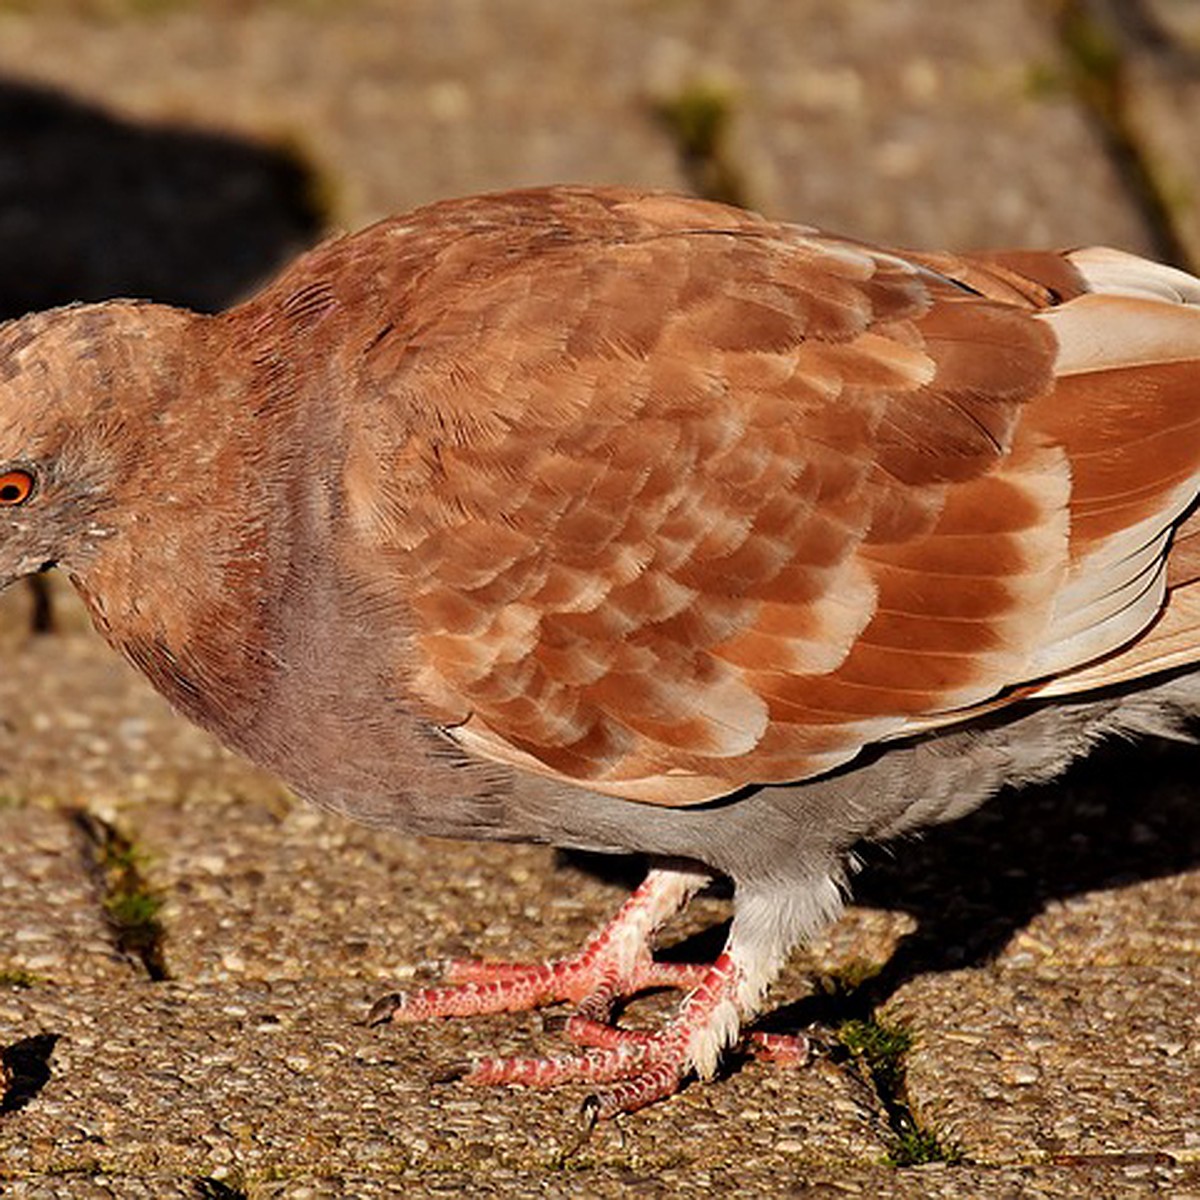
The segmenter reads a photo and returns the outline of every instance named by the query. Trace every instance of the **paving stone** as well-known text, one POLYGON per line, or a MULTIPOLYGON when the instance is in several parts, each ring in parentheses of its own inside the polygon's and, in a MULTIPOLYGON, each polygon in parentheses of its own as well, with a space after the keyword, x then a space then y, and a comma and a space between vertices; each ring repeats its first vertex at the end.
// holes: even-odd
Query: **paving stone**
POLYGON ((798 1160, 870 1161, 883 1155, 873 1103, 849 1075, 831 1067, 789 1072, 753 1065, 720 1088, 691 1088, 674 1104, 649 1111, 637 1123, 601 1128, 571 1163, 560 1161, 579 1138, 575 1112, 583 1094, 579 1088, 554 1095, 515 1091, 508 1094, 429 1084, 430 1065, 465 1057, 481 1039, 510 1054, 529 1037, 545 1046, 545 1038, 511 1020, 380 1031, 352 1022, 368 998, 363 985, 310 981, 237 986, 148 983, 133 987, 32 988, 4 996, 0 1024, 7 1039, 56 1038, 48 1055, 49 1079, 28 1105, 0 1117, 0 1178, 90 1171, 118 1177, 236 1172, 253 1179, 357 1172, 385 1179, 413 1172, 467 1182, 475 1172, 498 1169, 550 1178, 589 1171, 631 1170, 670 1181, 692 1172, 729 1173, 741 1160, 755 1164, 753 1177, 774 1187, 792 1177, 798 1160))
POLYGON ((0 875, 0 989, 30 980, 67 984, 128 981, 137 970, 118 953, 111 930, 104 917, 98 885, 87 869, 83 834, 65 812, 0 800, 0 844, 4 845, 3 871, 0 875))
POLYGON ((1200 1124, 1196 1104, 1196 1082, 1200 1075, 1200 1038, 1197 1034, 1195 974, 1175 967, 1072 968, 1066 971, 986 970, 913 980, 898 996, 893 1009, 910 1021, 920 1041, 907 1060, 908 1096, 923 1120, 931 1121, 968 1147, 973 1157, 990 1163, 1027 1162, 1058 1157, 1127 1160, 1125 1166, 1146 1167, 1193 1162, 1200 1156, 1200 1124))

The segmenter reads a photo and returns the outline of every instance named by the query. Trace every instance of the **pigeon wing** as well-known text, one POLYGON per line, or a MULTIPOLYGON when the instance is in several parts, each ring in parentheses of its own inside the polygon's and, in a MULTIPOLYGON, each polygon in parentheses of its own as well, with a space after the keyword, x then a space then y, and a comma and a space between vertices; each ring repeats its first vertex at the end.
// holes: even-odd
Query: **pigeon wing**
POLYGON ((450 735, 475 752, 618 795, 664 804, 694 803, 748 784, 803 778, 851 759, 862 747, 1104 655, 1139 634, 1160 608, 1167 535, 1194 491, 1200 444, 1176 365, 1108 364, 1079 350, 1106 313, 1071 310, 1097 298, 1086 294, 1044 311, 1081 277, 1061 256, 1042 256, 1044 286, 1021 260, 980 260, 962 270, 731 214, 730 210, 656 198, 624 201, 622 219, 589 210, 529 224, 537 240, 511 219, 511 197, 503 221, 480 220, 408 288, 405 310, 361 351, 368 392, 379 397, 379 420, 361 422, 347 454, 346 501, 379 589, 401 592, 412 609, 408 687, 450 735))

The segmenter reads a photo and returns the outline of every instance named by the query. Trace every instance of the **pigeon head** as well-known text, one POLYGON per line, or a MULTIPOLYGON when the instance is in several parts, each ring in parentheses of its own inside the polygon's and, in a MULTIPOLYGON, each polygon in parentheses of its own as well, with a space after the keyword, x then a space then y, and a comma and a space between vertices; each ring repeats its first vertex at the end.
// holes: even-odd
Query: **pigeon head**
POLYGON ((0 327, 0 586, 55 564, 74 571, 87 564, 99 544, 113 533, 124 498, 150 486, 152 453, 171 390, 168 364, 177 362, 170 335, 172 309, 125 303, 75 306, 27 316, 0 327), (162 340, 164 318, 169 337, 162 340))

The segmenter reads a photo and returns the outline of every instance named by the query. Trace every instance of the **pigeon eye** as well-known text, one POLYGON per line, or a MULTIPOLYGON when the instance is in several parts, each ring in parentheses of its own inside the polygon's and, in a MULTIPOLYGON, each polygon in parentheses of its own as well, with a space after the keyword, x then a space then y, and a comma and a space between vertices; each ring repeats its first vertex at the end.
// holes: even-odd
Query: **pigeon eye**
POLYGON ((10 507, 17 506, 25 502, 33 492, 35 481, 34 477, 29 471, 21 469, 13 469, 0 473, 0 507, 10 507))

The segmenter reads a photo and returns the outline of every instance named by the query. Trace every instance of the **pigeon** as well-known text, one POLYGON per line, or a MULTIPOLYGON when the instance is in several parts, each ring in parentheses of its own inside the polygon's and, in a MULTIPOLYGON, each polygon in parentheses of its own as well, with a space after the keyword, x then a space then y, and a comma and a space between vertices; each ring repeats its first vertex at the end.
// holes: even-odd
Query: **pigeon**
MULTIPOLYGON (((0 325, 0 585, 57 564, 79 590, 97 629, 182 713, 322 807, 387 830, 647 856, 650 872, 614 917, 573 955, 545 963, 452 963, 439 984, 381 998, 370 1015, 377 1025, 569 1003, 568 1052, 551 1058, 480 1058, 459 1073, 472 1084, 587 1084, 594 1121, 669 1097, 742 1045, 789 953, 839 914, 855 847, 964 815, 1005 786, 1049 780, 1105 736, 1180 735, 1199 706, 1200 279, 1112 248, 957 254, 890 250, 685 196, 611 188, 549 187, 440 202, 318 245, 247 301, 215 316, 135 300, 74 305, 0 325), (713 963, 657 961, 655 933, 714 878, 733 882, 733 921, 713 963), (683 995, 655 1030, 625 1028, 615 1015, 625 997, 663 986, 683 995)), ((799 1045, 758 1035, 765 1053, 801 1054, 799 1045)))

